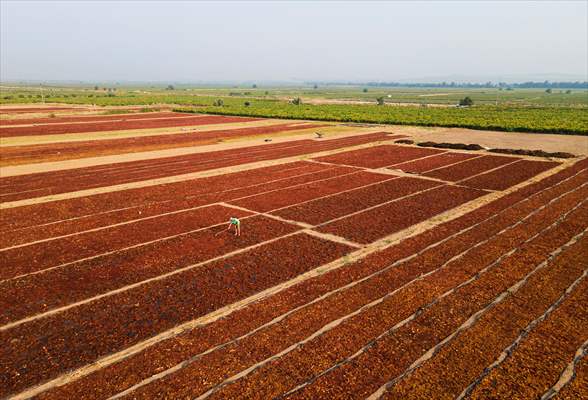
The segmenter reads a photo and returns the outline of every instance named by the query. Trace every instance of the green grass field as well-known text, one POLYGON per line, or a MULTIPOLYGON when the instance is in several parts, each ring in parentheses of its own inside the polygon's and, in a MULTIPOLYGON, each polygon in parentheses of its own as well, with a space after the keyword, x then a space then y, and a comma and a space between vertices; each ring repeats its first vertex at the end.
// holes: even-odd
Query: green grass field
POLYGON ((110 91, 79 87, 44 87, 41 92, 40 87, 3 87, 0 96, 0 104, 48 102, 54 103, 93 104, 104 106, 171 104, 185 111, 232 115, 390 124, 455 127, 509 131, 570 134, 588 134, 588 90, 573 89, 568 93, 561 89, 554 89, 549 93, 542 89, 517 89, 513 90, 446 88, 389 88, 369 87, 366 92, 363 87, 300 87, 226 87, 222 88, 196 87, 177 87, 174 91, 161 88, 128 87, 110 91), (372 104, 307 104, 318 100, 325 102, 336 100, 368 102, 372 104), (474 107, 462 108, 454 106, 465 96, 471 97, 474 102, 474 107), (396 106, 392 105, 376 106, 376 97, 384 97, 386 104, 406 103, 411 105, 396 106), (288 100, 297 97, 302 99, 302 105, 289 104, 288 100), (223 101, 223 106, 212 106, 219 98, 223 101))

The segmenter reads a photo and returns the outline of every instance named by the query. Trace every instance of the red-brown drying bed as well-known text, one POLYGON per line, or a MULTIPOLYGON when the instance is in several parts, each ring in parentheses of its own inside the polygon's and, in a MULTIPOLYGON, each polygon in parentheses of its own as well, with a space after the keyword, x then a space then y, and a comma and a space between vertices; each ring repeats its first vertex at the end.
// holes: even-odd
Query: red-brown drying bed
POLYGON ((320 199, 282 209, 271 213, 286 219, 304 222, 313 225, 318 225, 343 216, 364 210, 368 208, 406 196, 419 191, 432 188, 442 184, 434 181, 405 177, 391 177, 391 180, 381 183, 320 199))
POLYGON ((59 116, 54 117, 32 118, 0 119, 0 126, 25 125, 54 124, 77 122, 93 122, 118 121, 137 119, 169 118, 176 117, 192 117, 193 115, 184 113, 166 112, 148 112, 146 113, 125 113, 121 114, 93 115, 59 116))
POLYGON ((349 165, 368 168, 379 168, 401 163, 407 161, 442 153, 445 151, 434 149, 411 147, 406 147, 394 145, 382 145, 371 148, 356 150, 318 158, 316 160, 324 162, 339 164, 349 165))
MULTIPOLYGON (((586 175, 561 182, 586 167, 587 162, 581 162, 541 181, 518 190, 500 199, 487 204, 459 218, 449 221, 358 262, 346 265, 325 275, 305 281, 294 287, 237 311, 213 324, 201 326, 177 338, 162 342, 120 362, 106 367, 94 373, 63 386, 53 388, 42 398, 84 398, 90 396, 109 397, 145 379, 224 341, 241 335, 322 294, 388 266, 394 261, 413 254, 427 246, 494 215, 502 210, 508 211, 508 218, 501 217, 498 221, 491 220, 486 224, 446 242, 438 249, 433 248, 421 262, 415 261, 402 270, 390 270, 391 279, 383 279, 384 283, 399 285, 403 280, 415 277, 431 268, 435 268, 475 243, 522 219, 525 214, 535 210, 557 195, 586 181, 586 175), (544 189, 548 190, 535 196, 530 196, 544 189), (513 205, 512 212, 508 210, 513 205)), ((34 370, 22 370, 17 382, 11 382, 11 387, 5 387, 2 396, 46 379, 51 368, 63 368, 63 357, 57 356, 60 363, 50 364, 51 354, 39 355, 34 370)), ((561 216, 561 209, 547 214, 549 218, 540 215, 534 219, 534 230, 561 216)), ((354 332, 351 338, 365 329, 380 324, 380 319, 374 319, 354 332)), ((387 314, 390 319, 401 310, 396 306, 387 314)), ((11 357, 20 354, 18 350, 4 349, 11 357)), ((557 242, 562 240, 561 232, 557 230, 555 237, 557 242)), ((189 389, 198 383, 193 381, 190 385, 184 385, 184 389, 189 389)), ((451 283, 442 276, 438 283, 451 283)), ((17 342, 9 341, 9 347, 14 348, 17 342)), ((274 260, 281 261, 283 257, 281 253, 274 260)), ((308 370, 301 368, 295 375, 308 370)), ((53 329, 53 324, 48 322, 47 327, 53 329)), ((176 307, 170 307, 171 312, 175 313, 176 307)), ((119 314, 114 313, 114 318, 119 319, 119 314)), ((542 242, 551 243, 543 237, 542 242)), ((293 325, 296 329, 305 327, 293 325)), ((362 294, 370 294, 369 289, 362 294)), ((436 330, 438 324, 432 324, 436 330)), ((317 253, 313 250, 308 255, 317 253)), ((135 314, 140 316, 140 309, 135 314)), ((276 344, 268 343, 273 348, 276 344)), ((401 341, 400 346, 407 345, 401 341)), ((77 354, 75 348, 72 353, 77 354)))
POLYGON ((227 201, 254 194, 270 191, 349 173, 353 169, 346 167, 338 167, 302 162, 290 163, 234 173, 141 188, 110 192, 97 195, 38 204, 3 210, 2 215, 7 222, 1 227, 0 243, 5 247, 47 238, 124 222, 222 201, 227 201), (227 179, 235 184, 227 186, 227 179))
POLYGON ((482 189, 503 190, 527 180, 542 172, 560 165, 558 162, 530 160, 522 160, 508 164, 502 167, 487 173, 479 175, 469 179, 459 182, 462 184, 471 187, 482 189))
POLYGON ((232 139, 242 137, 277 133, 303 129, 317 128, 325 125, 318 124, 281 124, 262 127, 256 127, 200 132, 194 132, 125 138, 119 139, 95 140, 76 142, 43 144, 26 146, 12 146, 0 148, 0 158, 2 165, 8 165, 27 164, 76 158, 89 157, 164 149, 169 148, 193 146, 215 143, 224 139, 232 139))
POLYGON ((459 153, 449 152, 414 161, 410 161, 390 166, 389 168, 396 169, 411 173, 422 173, 443 167, 481 156, 477 154, 459 153))
POLYGON ((179 127, 218 124, 255 121, 260 119, 256 118, 202 115, 204 116, 179 117, 144 120, 111 121, 88 123, 55 124, 49 125, 18 127, 4 127, 0 129, 0 137, 32 136, 81 133, 109 131, 114 131, 138 129, 150 129, 170 127, 179 127))
POLYGON ((232 204, 258 212, 264 212, 311 200, 319 197, 331 195, 346 190, 390 179, 389 175, 370 173, 371 172, 358 171, 340 177, 319 181, 266 193, 245 197, 236 201, 232 202, 232 204))
POLYGON ((515 157, 509 157, 489 155, 484 155, 484 156, 465 161, 457 164, 433 170, 424 174, 425 175, 430 177, 454 182, 463 180, 467 178, 490 170, 519 160, 521 158, 515 157))
POLYGON ((268 144, 243 148, 145 160, 43 173, 10 177, 0 179, 0 199, 4 202, 39 197, 46 195, 138 181, 213 169, 266 160, 282 158, 367 143, 392 138, 382 133, 370 134, 322 141, 302 140, 276 144, 268 144))
POLYGON ((359 243, 369 243, 382 237, 386 236, 462 204, 486 194, 484 191, 462 187, 444 185, 440 187, 429 190, 350 216, 322 226, 317 230, 327 233, 334 234, 359 243))
POLYGON ((0 377, 0 396, 17 391, 93 361, 100 357, 123 349, 179 324, 199 317, 289 279, 345 254, 350 250, 348 246, 323 240, 303 233, 294 236, 281 239, 232 257, 203 266, 74 308, 65 312, 18 326, 8 331, 0 331, 0 339, 5 345, 0 348, 0 357, 3 361, 0 377), (35 359, 34 368, 26 368, 29 359, 35 359))

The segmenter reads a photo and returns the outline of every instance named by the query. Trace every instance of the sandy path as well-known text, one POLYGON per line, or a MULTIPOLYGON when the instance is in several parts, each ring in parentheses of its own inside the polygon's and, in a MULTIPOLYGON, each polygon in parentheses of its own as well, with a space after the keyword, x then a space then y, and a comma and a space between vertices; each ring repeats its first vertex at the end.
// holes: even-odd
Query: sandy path
MULTIPOLYGON (((538 149, 550 152, 567 152, 578 155, 588 155, 588 136, 573 135, 543 134, 512 132, 486 131, 457 128, 426 128, 408 127, 411 133, 412 139, 418 142, 428 141, 458 143, 475 143, 485 147, 494 148, 500 148, 525 149, 534 150, 538 149)), ((403 127, 395 127, 394 130, 400 132, 404 131, 403 127)))

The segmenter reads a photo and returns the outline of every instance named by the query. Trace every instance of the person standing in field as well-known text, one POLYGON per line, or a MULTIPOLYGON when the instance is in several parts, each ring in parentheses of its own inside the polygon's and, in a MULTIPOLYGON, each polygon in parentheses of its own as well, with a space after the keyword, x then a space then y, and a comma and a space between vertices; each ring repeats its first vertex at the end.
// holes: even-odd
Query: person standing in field
POLYGON ((240 221, 239 219, 235 217, 231 217, 229 223, 227 231, 232 229, 232 227, 235 227, 235 236, 241 236, 240 221))

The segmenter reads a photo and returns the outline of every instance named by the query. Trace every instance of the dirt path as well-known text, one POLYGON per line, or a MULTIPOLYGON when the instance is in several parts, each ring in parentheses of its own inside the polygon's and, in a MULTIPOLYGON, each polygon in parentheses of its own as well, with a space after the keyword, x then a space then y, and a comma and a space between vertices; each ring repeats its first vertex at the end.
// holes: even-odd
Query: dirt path
POLYGON ((572 135, 546 134, 523 133, 515 132, 486 131, 456 128, 440 128, 394 127, 395 132, 411 134, 413 140, 417 142, 428 141, 458 143, 475 143, 485 147, 494 148, 511 148, 516 149, 543 150, 549 152, 567 152, 578 155, 588 155, 588 136, 572 135))

